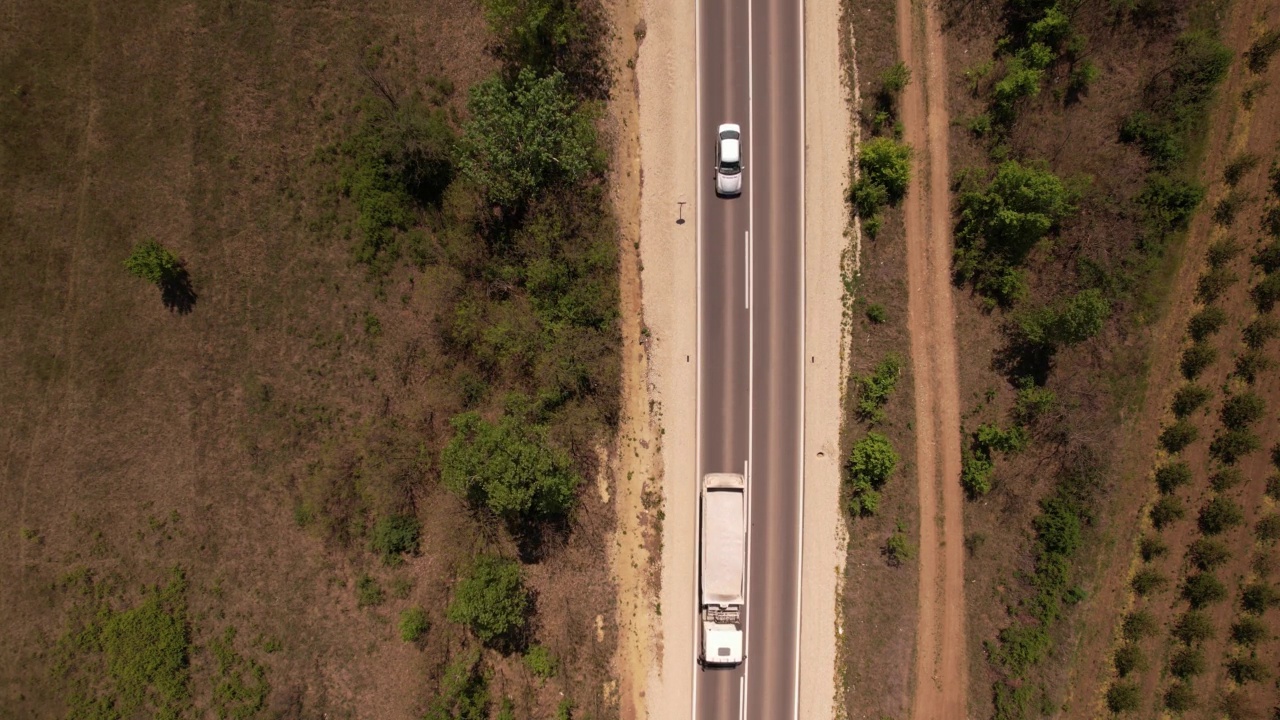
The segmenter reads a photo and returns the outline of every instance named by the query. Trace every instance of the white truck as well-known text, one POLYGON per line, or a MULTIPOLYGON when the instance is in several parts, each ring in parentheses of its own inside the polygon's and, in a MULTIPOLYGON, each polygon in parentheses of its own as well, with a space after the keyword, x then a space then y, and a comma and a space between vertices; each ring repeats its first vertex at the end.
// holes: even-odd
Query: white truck
POLYGON ((702 635, 701 660, 706 665, 736 665, 744 660, 744 637, 742 617, 746 555, 746 509, 744 476, 736 474, 713 473, 704 476, 701 493, 701 613, 702 635))

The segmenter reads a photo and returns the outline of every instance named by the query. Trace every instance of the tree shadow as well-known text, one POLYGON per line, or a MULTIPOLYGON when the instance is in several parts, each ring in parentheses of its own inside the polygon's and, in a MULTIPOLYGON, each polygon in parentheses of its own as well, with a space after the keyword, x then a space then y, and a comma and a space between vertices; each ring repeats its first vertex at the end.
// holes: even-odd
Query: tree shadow
POLYGON ((170 277, 166 278, 159 283, 164 306, 172 312, 182 315, 190 314, 193 310, 198 298, 189 274, 183 263, 179 261, 178 269, 170 277))

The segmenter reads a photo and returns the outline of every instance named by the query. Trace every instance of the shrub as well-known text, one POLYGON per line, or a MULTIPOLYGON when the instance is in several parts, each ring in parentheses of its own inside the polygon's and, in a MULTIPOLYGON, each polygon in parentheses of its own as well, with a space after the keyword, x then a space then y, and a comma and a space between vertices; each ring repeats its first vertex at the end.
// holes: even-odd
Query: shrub
POLYGON ((157 285, 163 285, 177 279, 182 269, 180 260, 154 239, 147 239, 135 245, 130 255, 124 262, 124 266, 132 275, 157 285))
POLYGON ((1018 389, 1012 414, 1016 423, 1024 427, 1033 425, 1052 410, 1056 404, 1056 396, 1054 392, 1046 388, 1037 386, 1029 380, 1022 383, 1018 389))
POLYGON ((1160 498, 1151 509, 1150 516, 1152 522, 1156 529, 1161 530, 1176 521, 1185 517, 1185 509, 1180 499, 1173 495, 1167 495, 1160 498))
POLYGON ((528 613, 531 608, 531 599, 525 587, 520 566, 514 561, 487 555, 477 557, 455 589, 453 598, 447 609, 447 617, 451 621, 465 626, 486 645, 503 648, 512 646, 526 627, 528 613))
POLYGON ((1265 494, 1274 501, 1280 502, 1280 474, 1273 474, 1267 478, 1265 489, 1265 494))
POLYGON ((1211 639, 1215 636, 1214 626, 1210 618, 1202 612, 1194 610, 1190 610, 1180 617, 1173 629, 1173 636, 1183 643, 1190 646, 1197 645, 1211 639))
POLYGON ((1244 478, 1242 473, 1236 466, 1228 466, 1220 469, 1211 475, 1210 480, 1210 486, 1216 492, 1223 492, 1237 486, 1243 482, 1244 478))
POLYGON ((1157 536, 1152 535, 1143 537, 1139 544, 1140 555, 1144 562, 1148 562, 1156 558, 1164 556, 1168 551, 1168 546, 1157 536))
POLYGON ((1180 679, 1185 680, 1203 674, 1206 668, 1206 663, 1202 651, 1197 647, 1183 647, 1175 651, 1170 659, 1170 671, 1172 675, 1180 679))
POLYGON ((1260 375, 1271 368, 1274 364, 1271 358, 1266 355, 1261 349, 1249 349, 1237 356, 1233 373, 1249 384, 1255 383, 1260 375))
POLYGON ((911 69, 903 62, 899 62, 894 65, 884 70, 880 77, 880 82, 883 92, 890 95, 896 95, 902 92, 909 83, 911 79, 911 69))
POLYGON ((1269 678, 1272 673, 1261 660, 1255 656, 1233 658, 1227 664, 1227 675, 1238 684, 1244 684, 1252 682, 1261 682, 1269 678))
POLYGON ((1260 156, 1247 152, 1243 152, 1236 155, 1226 166, 1223 174, 1225 183, 1232 187, 1236 186, 1243 179, 1244 175, 1256 168, 1260 162, 1260 156))
POLYGON ((874 324, 881 325, 887 323, 887 312, 882 304, 874 303, 867 306, 865 313, 867 319, 874 324))
POLYGON ((892 567, 899 567, 906 561, 913 559, 916 553, 916 548, 909 540, 904 523, 899 520, 895 525, 895 529, 888 538, 883 551, 887 562, 892 567))
POLYGON ((1242 247, 1233 237, 1226 237, 1213 242, 1208 249, 1206 255, 1207 264, 1212 268, 1220 268, 1226 266, 1240 254, 1242 247))
POLYGON ((1173 712, 1182 713, 1192 709, 1196 703, 1196 698, 1193 690, 1188 683, 1179 681, 1171 684, 1165 693, 1163 699, 1165 708, 1173 712))
POLYGON ((416 516, 408 515, 392 515, 380 518, 374 527, 371 539, 371 544, 374 551, 389 559, 408 553, 417 553, 420 539, 420 524, 416 516))
POLYGON ((414 607, 402 611, 400 615, 399 628, 401 639, 406 642, 417 642, 429 630, 429 622, 425 610, 419 607, 414 607))
POLYGON ((559 661, 546 647, 540 644, 535 644, 524 654, 524 662, 531 672, 541 680, 547 680, 557 675, 559 668, 559 661))
POLYGON ((1198 435, 1198 431, 1195 425, 1185 418, 1176 420, 1172 425, 1166 427, 1159 436, 1159 442, 1166 451, 1172 454, 1179 452, 1195 441, 1198 435))
POLYGON ((1255 535, 1259 541, 1268 542, 1272 542, 1280 540, 1280 513, 1273 511, 1261 518, 1257 523, 1255 527, 1255 535))
POLYGON ((489 716, 489 699, 487 677, 481 666, 481 655, 478 648, 460 654, 445 667, 438 692, 428 703, 424 720, 486 720, 489 716))
POLYGON ((859 167, 862 172, 862 178, 885 189, 889 206, 896 205, 905 195, 910 179, 912 149, 907 145, 887 137, 877 137, 863 144, 859 154, 859 167))
POLYGON ((1046 307, 1022 313, 1016 319, 1020 332, 1027 342, 1041 347, 1052 348, 1075 345, 1093 337, 1100 331, 1111 310, 1109 303, 1097 289, 1089 289, 1081 292, 1052 308, 1046 307))
POLYGON ((1221 463, 1229 465, 1233 464, 1243 457, 1259 449, 1261 440, 1249 430, 1235 429, 1219 433, 1210 444, 1210 454, 1221 463))
POLYGON ((1222 297, 1240 278, 1229 269, 1224 267, 1210 269, 1197 280, 1196 298, 1201 302, 1207 304, 1213 303, 1222 297))
POLYGON ((1154 616, 1147 609, 1138 609, 1127 614, 1122 624, 1122 634, 1127 641, 1134 642, 1152 636, 1156 633, 1157 627, 1154 616))
POLYGON ((1168 167, 1181 161, 1185 156, 1185 149, 1181 140, 1175 133, 1171 125, 1157 120, 1146 112, 1138 111, 1129 115, 1121 125, 1119 136, 1122 142, 1138 145, 1141 153, 1157 167, 1168 167))
POLYGON ((961 245, 982 245, 988 253, 1002 256, 1011 263, 1018 264, 1029 250, 1072 210, 1067 191, 1061 180, 1047 170, 1032 166, 1024 166, 1015 161, 1006 161, 997 168, 996 175, 984 191, 963 193, 959 199, 960 213, 958 236, 961 245))
POLYGON ((1271 316, 1260 316, 1251 322, 1244 328, 1243 335, 1244 341, 1250 349, 1259 350, 1263 349, 1268 342, 1280 335, 1280 321, 1271 316))
POLYGON ((1206 342, 1195 342, 1184 351, 1180 364, 1182 375, 1188 380, 1193 380, 1197 377, 1208 367, 1216 361, 1217 351, 1213 346, 1206 342))
POLYGON ((1147 567, 1140 570, 1135 574, 1131 582, 1134 591, 1140 596, 1145 597, 1153 594, 1163 589, 1168 584, 1168 579, 1162 573, 1155 569, 1147 567))
POLYGON ((1232 189, 1215 204, 1213 211, 1213 219, 1219 226, 1228 227, 1234 222, 1235 217, 1243 206, 1250 198, 1236 189, 1232 189))
POLYGON ((1243 616, 1231 625, 1231 640, 1237 644, 1251 646, 1268 639, 1270 635, 1265 624, 1260 618, 1253 616, 1243 616))
POLYGON ((1261 74, 1265 72, 1273 55, 1280 49, 1280 28, 1273 28, 1266 32, 1253 43, 1245 54, 1246 63, 1250 71, 1256 74, 1261 74))
POLYGON ((1215 576, 1206 572, 1190 575, 1185 581, 1182 588, 1182 597, 1188 601, 1192 609, 1201 609, 1221 602, 1227 598, 1227 590, 1224 584, 1215 576))
POLYGON ((381 605, 385 599, 385 592, 375 578, 367 574, 363 574, 357 581, 356 587, 357 595, 357 606, 362 608, 365 607, 381 605))
POLYGON ((1202 571, 1211 571, 1219 567, 1230 559, 1232 553, 1222 542, 1209 538, 1199 538, 1189 546, 1187 556, 1192 565, 1202 571))
POLYGON ((1280 270, 1280 237, 1271 241, 1256 252, 1250 262, 1265 274, 1270 274, 1280 270))
POLYGON ((472 411, 454 417, 451 422, 455 435, 441 454, 441 480, 446 487, 474 505, 483 506, 513 525, 563 517, 573 509, 580 480, 567 453, 548 445, 546 427, 523 421, 507 413, 495 424, 489 423, 472 411))
POLYGON ((1148 222, 1157 233, 1165 234, 1184 229, 1205 195, 1203 188, 1191 181, 1170 177, 1162 174, 1154 173, 1149 175, 1144 190, 1134 199, 1143 210, 1148 222))
POLYGON ((1258 580, 1249 584, 1242 590, 1241 601, 1242 609, 1251 614, 1261 615, 1271 608, 1280 605, 1280 592, 1276 588, 1262 580, 1258 580))
POLYGON ((593 120, 594 116, 574 98, 563 75, 558 70, 542 77, 528 67, 522 68, 509 85, 496 75, 473 86, 468 103, 471 118, 464 126, 459 145, 461 171, 477 186, 483 188, 491 202, 510 208, 522 206, 541 190, 559 181, 573 182, 584 177, 599 164, 593 120))
POLYGON ((859 392, 856 411, 859 420, 873 424, 884 422, 884 408, 901 375, 903 359, 895 353, 890 353, 876 367, 871 375, 856 377, 855 382, 859 392))
POLYGON ((1141 648, 1132 643, 1127 643, 1120 646, 1117 650, 1114 657, 1114 663, 1118 676, 1122 678, 1136 670, 1143 670, 1146 666, 1146 660, 1141 648))
POLYGON ((1155 476, 1155 481, 1160 492, 1166 494, 1174 492, 1177 488, 1189 483, 1192 478, 1192 473, 1188 464, 1181 461, 1166 464, 1157 469, 1155 476))
POLYGON ((1193 341, 1197 342, 1208 339, 1218 332, 1226 322, 1227 318, 1225 311, 1219 307, 1210 305, 1204 308, 1191 317, 1188 326, 1188 332, 1193 341))
POLYGON ((1106 694, 1107 707, 1114 713, 1126 713, 1136 711, 1141 705, 1141 695, 1139 687, 1135 683, 1123 682, 1116 682, 1111 685, 1106 694))
POLYGON ((1067 87, 1068 92, 1077 95, 1085 95, 1092 84, 1100 76, 1101 72, 1091 60, 1083 59, 1070 71, 1067 87))
POLYGON ((1219 495, 1213 498, 1201 509, 1198 519, 1199 529, 1206 535, 1217 535, 1240 525, 1243 521, 1243 512, 1239 505, 1225 496, 1219 495))
POLYGON ((1212 394, 1208 388, 1195 383, 1186 383, 1175 393, 1172 404, 1172 409, 1176 417, 1181 418, 1187 417, 1207 403, 1212 394))
POLYGON ((1259 313, 1264 313, 1270 312, 1280 300, 1280 272, 1266 274, 1263 279, 1256 284, 1251 291, 1251 297, 1259 313))
MULTIPOLYGON (((872 181, 866 177, 861 177, 851 186, 849 200, 857 215, 869 223, 877 221, 879 210, 889 203, 889 194, 887 188, 880 184, 872 181)), ((878 221, 875 228, 865 228, 872 237, 876 236, 878 229, 878 221)))
POLYGON ((854 516, 873 515, 878 508, 880 489, 896 469, 899 458, 890 441, 881 433, 871 432, 855 444, 846 463, 846 475, 851 486, 850 495, 850 511, 854 516))
POLYGON ((1265 412, 1265 405, 1262 398, 1251 392, 1245 392, 1227 397, 1224 401, 1220 416, 1221 421, 1225 427, 1235 430, 1245 429, 1255 423, 1262 418, 1265 412))

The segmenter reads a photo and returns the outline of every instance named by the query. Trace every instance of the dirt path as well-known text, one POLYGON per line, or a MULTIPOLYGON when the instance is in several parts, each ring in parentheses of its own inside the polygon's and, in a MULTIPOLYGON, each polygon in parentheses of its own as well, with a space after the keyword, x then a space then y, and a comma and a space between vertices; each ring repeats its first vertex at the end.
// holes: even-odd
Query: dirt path
POLYGON ((967 671, 964 647, 963 498, 959 480, 961 465, 958 378, 950 265, 951 252, 945 56, 944 39, 934 9, 924 2, 916 15, 911 0, 897 0, 897 25, 900 56, 913 68, 912 81, 904 92, 902 113, 906 140, 915 150, 917 163, 905 204, 909 303, 908 318, 915 377, 916 461, 920 507, 920 589, 913 717, 924 720, 964 718, 966 707, 967 671))

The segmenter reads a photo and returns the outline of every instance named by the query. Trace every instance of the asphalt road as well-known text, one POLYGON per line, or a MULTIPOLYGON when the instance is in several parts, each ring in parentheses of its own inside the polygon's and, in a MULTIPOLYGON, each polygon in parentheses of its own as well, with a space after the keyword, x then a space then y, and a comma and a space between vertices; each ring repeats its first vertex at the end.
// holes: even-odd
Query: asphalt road
POLYGON ((742 472, 749 461, 748 584, 746 602, 746 662, 734 669, 704 669, 694 664, 694 715, 700 720, 776 720, 796 717, 798 695, 803 409, 803 150, 803 0, 697 0, 699 159, 698 269, 699 287, 698 477, 710 472, 742 472), (745 172, 742 196, 729 199, 716 198, 713 179, 716 128, 723 122, 739 123, 743 131, 745 172))

